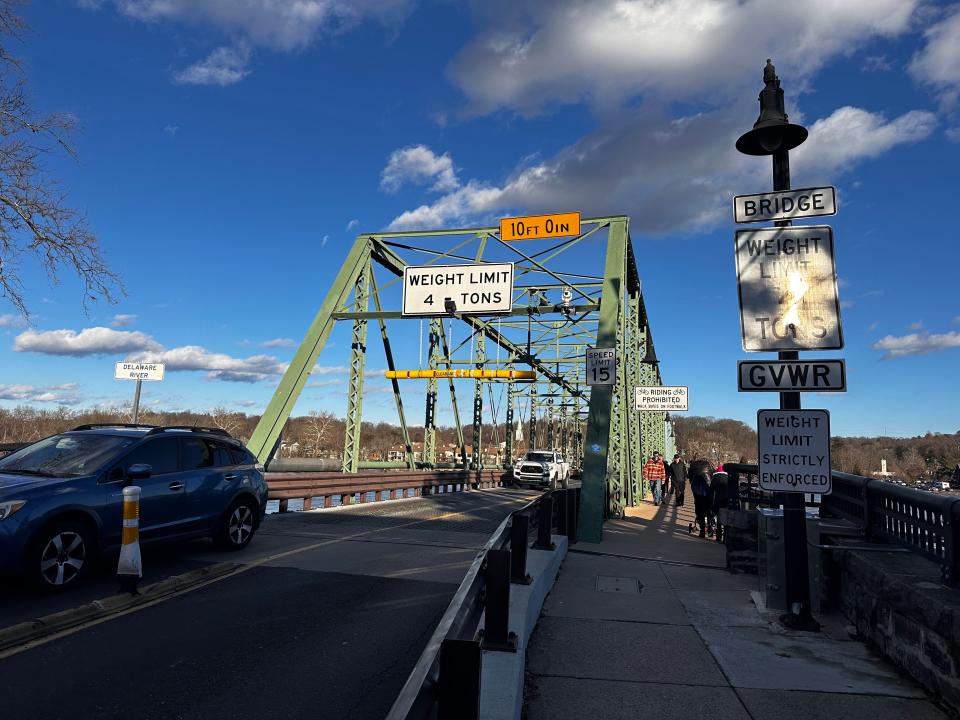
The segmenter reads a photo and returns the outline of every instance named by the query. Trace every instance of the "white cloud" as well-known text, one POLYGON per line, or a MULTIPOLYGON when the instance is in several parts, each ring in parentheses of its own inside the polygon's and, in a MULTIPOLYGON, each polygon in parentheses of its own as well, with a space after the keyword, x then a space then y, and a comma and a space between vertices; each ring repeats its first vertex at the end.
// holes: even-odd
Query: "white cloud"
POLYGON ((924 354, 936 352, 947 349, 960 347, 960 332, 953 331, 945 333, 936 334, 924 333, 913 333, 899 337, 889 335, 872 344, 873 349, 886 351, 882 357, 886 359, 918 354, 924 354))
POLYGON ((167 134, 172 138, 176 137, 176 135, 180 128, 179 126, 169 124, 164 126, 163 130, 167 134))
POLYGON ((875 331, 879 325, 879 322, 875 321, 868 326, 868 331, 871 332, 875 331))
POLYGON ((909 68, 911 75, 918 81, 931 86, 937 89, 943 102, 948 105, 954 104, 960 96, 960 5, 954 5, 949 13, 925 32, 926 43, 922 50, 914 56, 909 68))
POLYGON ((909 324, 906 328, 910 331, 915 331, 913 332, 919 331, 923 329, 923 320, 917 321, 909 324))
POLYGON ((320 244, 321 248, 326 246, 330 239, 330 235, 324 235, 321 240, 320 244))
MULTIPOLYGON (((756 114, 741 104, 677 119, 658 112, 641 110, 608 123, 545 161, 517 169, 501 185, 473 179, 432 202, 400 213, 389 225, 394 230, 425 229, 489 221, 508 211, 535 212, 577 206, 588 216, 628 212, 633 216, 632 226, 647 234, 702 229, 726 220, 729 214, 729 197, 754 187, 758 191, 769 184, 769 161, 741 156, 733 147, 738 134, 749 127, 756 114)), ((831 180, 834 174, 902 143, 918 141, 931 133, 936 119, 932 114, 914 110, 888 123, 882 115, 846 106, 811 125, 809 143, 797 149, 792 160, 795 185, 831 180)))
POLYGON ((0 314, 0 328, 12 328, 25 326, 27 322, 25 317, 19 315, 9 314, 0 314))
POLYGON ((865 72, 882 72, 889 71, 893 66, 892 62, 884 55, 865 56, 862 66, 862 70, 865 72))
POLYGON ((778 0, 595 0, 488 0, 476 9, 483 29, 452 63, 450 75, 466 94, 474 111, 484 113, 503 106, 530 114, 558 102, 573 103, 586 99, 601 107, 613 107, 634 96, 655 102, 682 100, 723 104, 745 92, 755 95, 763 60, 776 48, 775 62, 793 77, 806 79, 839 54, 849 54, 878 36, 891 36, 908 31, 919 0, 811 0, 799 4, 778 0))
POLYGON ((17 352, 34 352, 51 355, 72 356, 105 355, 138 351, 159 350, 163 347, 151 337, 141 332, 120 331, 104 327, 85 328, 79 332, 66 329, 46 331, 26 330, 15 337, 13 348, 17 352))
MULTIPOLYGON (((128 17, 147 23, 167 23, 202 29, 212 29, 231 41, 235 47, 219 47, 207 58, 178 73, 175 79, 182 83, 227 85, 239 81, 250 72, 246 69, 250 48, 261 47, 283 52, 302 50, 318 37, 346 32, 365 20, 370 19, 392 30, 398 27, 410 11, 412 0, 111 0, 117 10, 128 17), (230 57, 230 53, 239 53, 240 57, 230 57)), ((81 7, 95 11, 107 4, 107 0, 78 0, 81 7)))
POLYGON ((256 355, 245 358, 236 358, 223 353, 212 352, 200 346, 188 345, 165 350, 141 352, 130 355, 127 359, 133 362, 163 362, 169 371, 207 371, 207 378, 235 382, 256 382, 281 374, 287 366, 270 355, 256 355))
POLYGON ((358 227, 360 223, 359 219, 352 219, 346 224, 346 229, 349 231, 354 229, 358 227))
POLYGON ((455 191, 459 184, 450 154, 437 155, 428 147, 422 144, 395 150, 391 155, 386 166, 382 172, 380 187, 387 192, 396 192, 405 184, 424 184, 432 182, 431 190, 442 192, 455 191))
POLYGON ((39 402, 52 402, 67 405, 72 405, 80 402, 80 398, 77 392, 77 386, 74 382, 57 385, 41 387, 32 385, 18 384, 0 384, 0 399, 7 400, 39 402))
POLYGON ((193 64, 184 69, 177 72, 173 75, 174 82, 180 84, 228 86, 237 83, 251 73, 247 68, 250 58, 250 48, 244 44, 237 47, 224 46, 215 49, 204 59, 193 64))
POLYGON ((952 141, 950 142, 960 143, 960 126, 956 127, 951 127, 946 129, 945 134, 948 140, 952 141))
POLYGON ((116 314, 111 321, 111 327, 115 328, 128 326, 134 323, 138 317, 136 314, 116 314))
POLYGON ((296 347, 297 343, 293 339, 287 338, 276 338, 259 343, 259 346, 265 348, 285 348, 296 347))

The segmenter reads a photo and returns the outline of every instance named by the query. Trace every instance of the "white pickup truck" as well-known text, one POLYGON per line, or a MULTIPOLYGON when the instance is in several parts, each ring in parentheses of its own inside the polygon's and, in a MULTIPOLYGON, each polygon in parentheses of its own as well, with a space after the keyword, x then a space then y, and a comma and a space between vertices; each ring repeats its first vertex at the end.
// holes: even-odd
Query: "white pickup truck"
POLYGON ((524 457, 515 463, 513 470, 514 483, 521 486, 548 487, 552 489, 567 488, 570 475, 570 468, 560 453, 547 450, 531 450, 526 453, 524 457))

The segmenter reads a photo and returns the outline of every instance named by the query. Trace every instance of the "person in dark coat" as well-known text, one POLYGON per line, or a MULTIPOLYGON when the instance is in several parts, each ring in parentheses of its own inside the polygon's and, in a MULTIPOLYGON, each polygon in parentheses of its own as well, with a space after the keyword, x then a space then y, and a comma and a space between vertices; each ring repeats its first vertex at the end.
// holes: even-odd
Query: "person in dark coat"
POLYGON ((664 485, 664 497, 674 491, 671 474, 670 465, 664 456, 662 460, 664 467, 665 478, 664 485))
MULTIPOLYGON (((710 485, 714 471, 710 462, 703 459, 695 459, 690 465, 688 473, 691 489, 694 498, 696 523, 699 527, 699 537, 706 537, 706 517, 710 507, 710 485)), ((693 531, 694 525, 690 524, 689 531, 693 531)))
POLYGON ((676 453, 670 466, 670 476, 675 495, 675 503, 677 507, 682 507, 684 503, 684 498, 687 480, 687 468, 680 455, 676 453))
POLYGON ((711 506, 710 510, 714 528, 714 536, 717 542, 723 542, 723 527, 720 522, 720 509, 727 506, 727 489, 728 473, 721 468, 715 471, 712 477, 710 486, 711 506))

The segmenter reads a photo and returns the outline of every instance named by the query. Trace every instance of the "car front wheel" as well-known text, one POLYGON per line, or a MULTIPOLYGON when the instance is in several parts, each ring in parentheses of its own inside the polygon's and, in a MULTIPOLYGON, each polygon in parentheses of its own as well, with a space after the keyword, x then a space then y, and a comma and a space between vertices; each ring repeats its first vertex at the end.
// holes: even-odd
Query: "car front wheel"
POLYGON ((81 522, 70 520, 56 521, 43 529, 36 539, 29 560, 29 569, 34 583, 44 590, 51 591, 60 591, 76 585, 88 571, 93 560, 94 552, 91 530, 81 522))
POLYGON ((251 540, 256 528, 256 515, 257 509, 253 501, 247 499, 243 499, 234 502, 229 508, 214 537, 216 543, 222 550, 236 551, 245 548, 251 540))

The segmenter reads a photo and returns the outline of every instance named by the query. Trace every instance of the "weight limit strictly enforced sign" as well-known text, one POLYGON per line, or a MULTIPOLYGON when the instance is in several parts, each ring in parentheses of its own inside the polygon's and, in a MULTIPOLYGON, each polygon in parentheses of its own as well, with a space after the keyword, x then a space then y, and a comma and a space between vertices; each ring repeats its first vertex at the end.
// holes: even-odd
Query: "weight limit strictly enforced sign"
POLYGON ((810 410, 758 410, 758 449, 759 483, 763 491, 830 494, 832 490, 829 414, 827 410, 814 409, 810 410))
POLYGON ((408 266, 404 268, 402 314, 406 316, 432 316, 450 313, 465 314, 490 314, 507 313, 512 309, 513 273, 513 263, 483 263, 445 266, 408 266))
POLYGON ((735 244, 743 346, 745 351, 778 351, 839 349, 843 347, 832 230, 829 226, 798 226, 737 231, 735 244))

